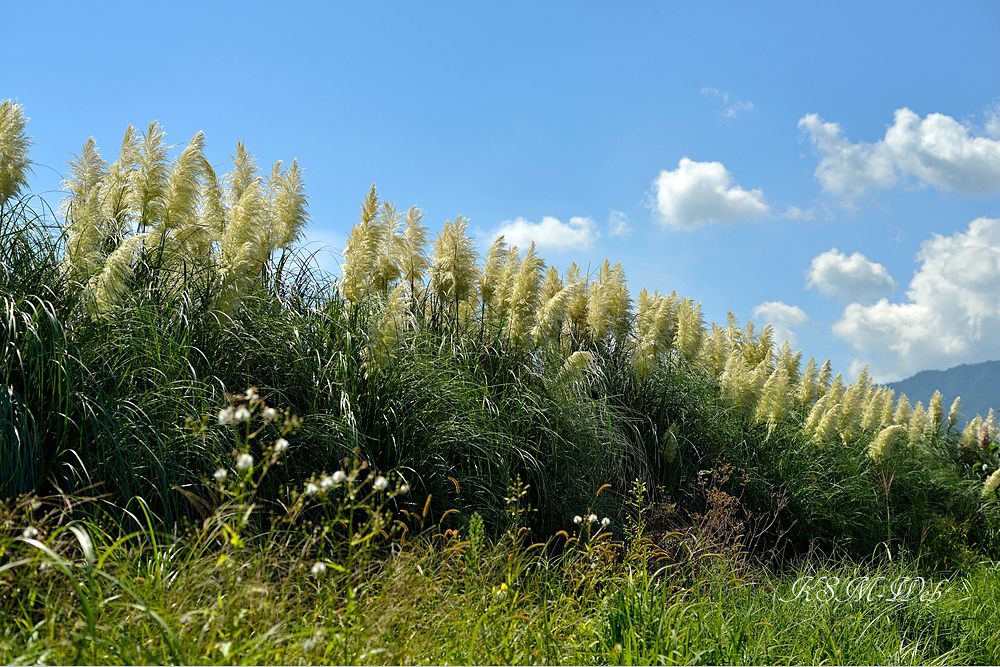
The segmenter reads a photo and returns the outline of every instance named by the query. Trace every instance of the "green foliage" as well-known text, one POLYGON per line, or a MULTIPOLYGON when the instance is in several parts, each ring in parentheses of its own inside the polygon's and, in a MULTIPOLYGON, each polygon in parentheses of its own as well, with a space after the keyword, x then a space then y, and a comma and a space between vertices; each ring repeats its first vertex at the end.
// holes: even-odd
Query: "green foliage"
MULTIPOLYGON (((660 560, 642 541, 616 559, 606 536, 588 516, 560 551, 552 543, 523 547, 511 542, 460 542, 437 526, 388 550, 366 546, 380 538, 370 531, 390 492, 376 490, 364 473, 348 483, 347 476, 305 497, 330 512, 313 525, 293 519, 235 542, 223 526, 239 524, 249 498, 225 495, 207 521, 169 533, 157 529, 143 503, 134 501, 130 508, 147 523, 138 530, 123 531, 105 516, 73 520, 71 499, 27 497, 0 505, 1 594, 8 604, 0 606, 0 659, 6 663, 189 664, 402 664, 420 661, 469 664, 820 664, 995 664, 1000 619, 995 602, 1000 592, 995 565, 983 563, 958 571, 920 569, 918 562, 901 560, 876 566, 805 558, 779 572, 698 552, 672 562, 660 560), (334 530, 349 506, 360 512, 353 558, 321 552, 327 526, 334 530), (354 488, 354 502, 337 491, 354 488)), ((260 471, 256 464, 242 473, 248 489, 260 471)), ((292 446, 281 457, 297 456, 292 446)))
MULTIPOLYGON (((233 389, 255 386, 306 419, 296 443, 300 455, 267 476, 255 493, 270 502, 318 470, 336 470, 353 457, 404 476, 414 495, 392 501, 408 512, 478 512, 493 536, 507 529, 504 489, 517 478, 526 486, 524 527, 539 540, 567 527, 567 520, 607 484, 594 509, 623 525, 633 482, 645 485, 651 507, 674 505, 689 527, 712 509, 700 482, 703 471, 739 470, 718 484, 756 557, 773 558, 820 549, 863 558, 906 551, 944 563, 996 552, 992 513, 997 456, 995 420, 978 418, 959 434, 956 413, 945 419, 940 394, 912 408, 907 398, 873 386, 865 371, 850 385, 830 367, 774 345, 773 329, 736 321, 706 326, 693 299, 642 291, 633 305, 622 267, 606 261, 590 277, 572 264, 562 276, 528 248, 525 254, 497 239, 480 267, 463 217, 446 223, 429 254, 419 209, 405 215, 370 190, 345 250, 344 274, 337 280, 291 249, 307 219, 300 169, 276 164, 265 180, 244 144, 238 144, 232 172, 219 178, 205 160, 203 136, 197 134, 173 161, 161 127, 153 122, 144 134, 128 129, 115 163, 104 162, 91 139, 70 167, 62 238, 54 240, 46 216, 32 212, 29 199, 6 199, 0 214, 3 325, 0 374, 0 493, 75 491, 92 485, 119 509, 138 496, 165 527, 199 514, 216 489, 204 478, 231 450, 219 433, 192 440, 183 425, 186 416, 207 414, 233 389)), ((12 146, 24 138, 23 122, 6 140, 12 146)))

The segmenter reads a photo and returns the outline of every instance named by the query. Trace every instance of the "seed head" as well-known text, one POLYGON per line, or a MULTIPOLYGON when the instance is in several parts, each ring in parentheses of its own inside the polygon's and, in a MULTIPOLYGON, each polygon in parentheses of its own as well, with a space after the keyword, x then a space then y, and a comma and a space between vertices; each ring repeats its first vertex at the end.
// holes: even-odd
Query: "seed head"
POLYGON ((274 449, 275 453, 279 453, 283 452, 288 449, 289 443, 286 439, 280 438, 274 442, 274 449))
POLYGON ((234 423, 241 423, 250 420, 250 413, 246 406, 242 405, 234 412, 233 419, 234 423))
POLYGON ((583 522, 583 517, 579 516, 581 515, 575 515, 573 519, 574 524, 579 525, 583 522))
POLYGON ((610 518, 606 517, 601 520, 601 526, 603 527, 607 527, 611 522, 610 518))
POLYGON ((385 490, 388 486, 388 482, 385 477, 381 476, 377 476, 373 483, 374 489, 381 491, 385 490))
POLYGON ((319 487, 314 483, 310 482, 305 485, 305 495, 310 496, 316 495, 319 491, 319 487))
POLYGON ((332 479, 335 484, 342 484, 347 478, 346 474, 343 471, 339 470, 333 474, 332 479))
POLYGON ((1000 469, 998 469, 985 481, 980 495, 984 498, 988 497, 1000 484, 1000 469))
POLYGON ((274 420, 276 416, 276 410, 272 407, 268 407, 262 411, 261 415, 264 420, 269 422, 274 420))
POLYGON ((334 481, 332 477, 328 475, 323 475, 320 480, 320 486, 321 490, 325 491, 329 491, 334 485, 334 481))
POLYGON ((239 472, 245 472, 252 468, 253 464, 253 457, 248 453, 242 453, 237 456, 235 466, 239 472))
POLYGON ((587 518, 588 522, 590 523, 594 523, 598 521, 598 516, 595 514, 590 514, 587 518))
POLYGON ((221 482, 225 480, 227 476, 227 470, 223 468, 219 468, 214 472, 213 476, 216 481, 221 482))
POLYGON ((32 539, 37 537, 39 532, 36 527, 31 526, 27 526, 22 533, 24 538, 28 539, 32 539))
POLYGON ((315 576, 321 576, 325 574, 327 570, 327 566, 321 562, 316 562, 311 569, 311 573, 315 576))
POLYGON ((228 425, 233 423, 234 415, 234 410, 231 406, 220 410, 218 417, 218 421, 220 425, 228 425))

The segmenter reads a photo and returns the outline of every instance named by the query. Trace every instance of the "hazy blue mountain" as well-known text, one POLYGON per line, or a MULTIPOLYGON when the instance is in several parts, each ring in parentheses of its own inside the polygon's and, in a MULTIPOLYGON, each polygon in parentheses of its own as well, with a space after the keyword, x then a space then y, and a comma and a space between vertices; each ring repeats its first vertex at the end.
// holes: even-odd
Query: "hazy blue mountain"
POLYGON ((944 371, 934 370, 922 371, 909 378, 886 385, 896 391, 897 399, 900 392, 905 393, 912 405, 921 400, 926 408, 933 391, 940 390, 944 398, 943 405, 946 413, 956 396, 961 396, 961 410, 966 419, 973 419, 977 413, 985 417, 992 407, 1000 413, 1000 361, 987 361, 975 364, 964 364, 944 371))

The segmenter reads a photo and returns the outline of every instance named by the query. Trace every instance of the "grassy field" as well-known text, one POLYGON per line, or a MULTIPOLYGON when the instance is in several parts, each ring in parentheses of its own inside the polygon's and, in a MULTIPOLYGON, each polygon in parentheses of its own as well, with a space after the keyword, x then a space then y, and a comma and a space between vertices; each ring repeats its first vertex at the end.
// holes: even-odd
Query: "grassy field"
MULTIPOLYGON (((0 659, 9 664, 199 664, 448 663, 471 664, 993 664, 997 658, 995 639, 999 630, 997 566, 983 561, 952 572, 923 573, 912 561, 853 564, 849 559, 811 558, 778 570, 754 563, 733 549, 723 553, 696 534, 623 545, 584 526, 541 545, 531 545, 507 532, 494 540, 432 528, 408 539, 356 544, 351 554, 342 539, 320 548, 315 530, 252 531, 236 545, 223 525, 237 526, 243 513, 230 506, 205 525, 174 532, 102 530, 95 519, 58 523, 64 508, 43 506, 15 508, 14 515, 49 513, 45 529, 33 538, 4 538, 0 595, 4 597, 0 659)), ((315 524, 336 531, 338 512, 329 498, 329 519, 315 524)))
POLYGON ((773 341, 770 327, 705 325, 694 300, 644 291, 632 299, 620 264, 585 275, 574 264, 563 274, 500 240, 479 259, 460 219, 447 223, 430 248, 417 209, 401 214, 370 191, 344 253, 343 277, 334 279, 294 248, 305 210, 296 168, 256 178, 251 157, 239 153, 233 173, 220 179, 200 161, 198 136, 172 164, 151 129, 127 136, 119 162, 109 165, 85 150, 76 164, 61 213, 14 187, 0 193, 0 654, 4 663, 753 663, 996 664, 1000 461, 993 413, 962 428, 958 403, 946 412, 939 393, 916 405, 872 384, 865 371, 853 382, 773 341))

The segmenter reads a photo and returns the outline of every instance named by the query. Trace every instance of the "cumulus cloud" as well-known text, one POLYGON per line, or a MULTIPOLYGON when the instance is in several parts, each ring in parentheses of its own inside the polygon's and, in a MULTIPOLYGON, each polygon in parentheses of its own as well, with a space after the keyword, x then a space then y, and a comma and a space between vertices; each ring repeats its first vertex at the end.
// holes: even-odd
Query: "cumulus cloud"
POLYGON ((547 248, 556 250, 573 249, 589 249, 593 247, 594 241, 600 237, 595 221, 588 217, 572 217, 566 224, 554 217, 544 216, 541 222, 536 223, 520 218, 503 222, 493 237, 503 234, 507 243, 525 249, 533 242, 540 248, 547 248))
POLYGON ((631 234, 632 230, 628 217, 624 212, 611 210, 609 220, 610 236, 626 236, 631 234))
POLYGON ((869 301, 891 293, 896 284, 883 265, 868 260, 863 254, 856 252, 848 256, 834 248, 815 257, 812 261, 808 276, 807 288, 816 287, 822 294, 835 297, 843 301, 869 301))
POLYGON ((986 120, 985 129, 987 134, 995 139, 1000 139, 1000 105, 996 105, 986 112, 986 120))
POLYGON ((995 335, 1000 327, 1000 219, 980 218, 973 221, 966 230, 947 237, 938 235, 922 244, 917 256, 921 264, 909 286, 905 302, 893 303, 884 298, 871 305, 852 303, 846 306, 841 318, 833 327, 834 334, 851 344, 865 358, 856 360, 856 365, 868 362, 876 379, 886 381, 902 378, 924 369, 950 367, 958 364, 1000 358, 1000 336, 995 335))
POLYGON ((758 319, 763 324, 771 324, 774 329, 774 339, 779 347, 787 340, 793 348, 796 344, 796 337, 791 328, 804 325, 809 319, 804 311, 797 306, 788 305, 780 301, 770 301, 759 304, 752 311, 753 317, 758 319))
MULTIPOLYGON (((982 195, 1000 191, 1000 139, 974 135, 968 126, 947 115, 932 113, 923 118, 906 108, 896 110, 894 124, 886 130, 885 137, 874 143, 848 141, 838 124, 824 121, 816 114, 807 114, 797 125, 808 133, 821 158, 814 174, 826 191, 851 199, 859 196, 871 189, 892 187, 902 178, 911 177, 921 184, 964 194, 982 195)), ((987 133, 994 137, 1000 126, 991 111, 987 116, 987 133)))
POLYGON ((731 185, 731 175, 721 162, 696 162, 685 157, 680 160, 678 168, 672 171, 662 171, 654 182, 655 206, 664 227, 691 230, 705 223, 726 222, 736 222, 768 214, 770 210, 760 189, 746 190, 736 185, 731 185))

